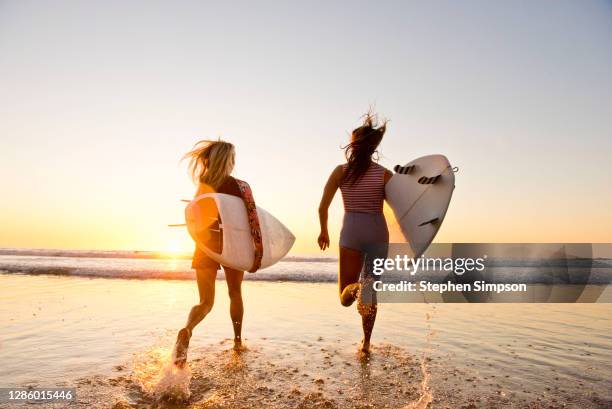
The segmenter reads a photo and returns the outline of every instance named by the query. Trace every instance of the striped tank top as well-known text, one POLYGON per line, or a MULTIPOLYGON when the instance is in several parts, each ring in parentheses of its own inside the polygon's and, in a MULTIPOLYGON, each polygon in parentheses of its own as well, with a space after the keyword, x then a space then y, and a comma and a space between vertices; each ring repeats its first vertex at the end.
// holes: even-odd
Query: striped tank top
MULTIPOLYGON (((352 212, 381 214, 383 211, 383 205, 385 193, 385 186, 384 182, 385 168, 375 162, 371 162, 370 166, 366 172, 355 182, 343 182, 339 185, 342 195, 345 212, 352 212)), ((348 165, 346 164, 342 166, 345 173, 348 165)))

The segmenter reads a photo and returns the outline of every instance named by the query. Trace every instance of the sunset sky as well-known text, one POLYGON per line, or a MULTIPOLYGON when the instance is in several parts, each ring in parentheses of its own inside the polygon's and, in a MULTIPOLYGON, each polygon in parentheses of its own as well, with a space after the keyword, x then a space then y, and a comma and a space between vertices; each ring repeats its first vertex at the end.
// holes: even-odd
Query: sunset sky
MULTIPOLYGON (((235 176, 251 183, 257 202, 286 224, 298 238, 292 254, 316 254, 317 208, 324 182, 333 168, 344 159, 340 149, 370 104, 391 121, 381 148, 381 163, 390 168, 425 154, 444 153, 459 170, 453 199, 437 242, 612 242, 612 3, 604 1, 480 1, 463 3, 453 1, 417 2, 148 2, 0 1, 0 247, 100 249, 188 250, 194 246, 184 229, 169 229, 166 224, 183 222, 183 198, 191 198, 195 189, 180 158, 198 139, 222 137, 238 146, 235 176)), ((337 242, 342 212, 339 194, 330 213, 332 241, 337 242)))

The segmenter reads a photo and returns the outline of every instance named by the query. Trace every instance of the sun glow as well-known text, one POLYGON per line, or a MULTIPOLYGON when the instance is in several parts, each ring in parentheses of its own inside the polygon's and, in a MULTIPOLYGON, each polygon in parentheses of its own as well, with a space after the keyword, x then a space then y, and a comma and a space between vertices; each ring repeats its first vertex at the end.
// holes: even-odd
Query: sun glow
POLYGON ((193 251, 194 246, 193 242, 189 236, 183 232, 174 232, 167 237, 165 245, 163 248, 162 254, 167 257, 172 258, 178 258, 193 251))

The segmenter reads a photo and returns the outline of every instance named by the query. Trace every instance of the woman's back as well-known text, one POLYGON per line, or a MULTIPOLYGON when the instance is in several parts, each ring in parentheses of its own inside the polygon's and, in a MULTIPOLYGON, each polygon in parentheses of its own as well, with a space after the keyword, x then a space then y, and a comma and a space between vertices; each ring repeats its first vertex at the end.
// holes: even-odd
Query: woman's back
MULTIPOLYGON (((385 193, 385 173, 386 169, 382 166, 374 162, 371 162, 369 168, 358 180, 354 181, 345 179, 339 186, 342 194, 345 212, 370 213, 379 214, 383 212, 383 205, 385 193)), ((346 177, 348 164, 342 166, 346 177)))
POLYGON ((238 183, 237 179, 231 176, 227 176, 217 189, 215 189, 208 185, 201 183, 198 186, 196 197, 202 194, 207 193, 219 193, 228 194, 234 196, 241 197, 241 192, 238 183))

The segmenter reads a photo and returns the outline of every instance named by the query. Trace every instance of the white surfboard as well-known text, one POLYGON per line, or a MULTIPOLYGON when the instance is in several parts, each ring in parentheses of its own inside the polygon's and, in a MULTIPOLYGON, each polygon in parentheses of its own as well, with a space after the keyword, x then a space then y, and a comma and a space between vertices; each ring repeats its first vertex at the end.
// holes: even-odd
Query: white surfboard
POLYGON ((454 171, 445 155, 429 155, 414 160, 403 166, 398 165, 394 169, 395 173, 385 186, 386 199, 393 211, 402 232, 413 252, 412 258, 420 257, 430 245, 438 231, 445 217, 455 185, 454 171))
MULTIPOLYGON (((187 227, 198 248, 205 252, 211 258, 223 265, 240 270, 249 270, 252 266, 254 259, 254 247, 245 206, 241 198, 230 195, 218 193, 207 193, 199 196, 190 201, 185 210, 185 215, 187 227)), ((258 206, 257 211, 262 235, 263 249, 263 255, 260 268, 264 268, 272 265, 284 257, 291 248, 295 240, 294 235, 277 219, 267 211, 258 206)))

